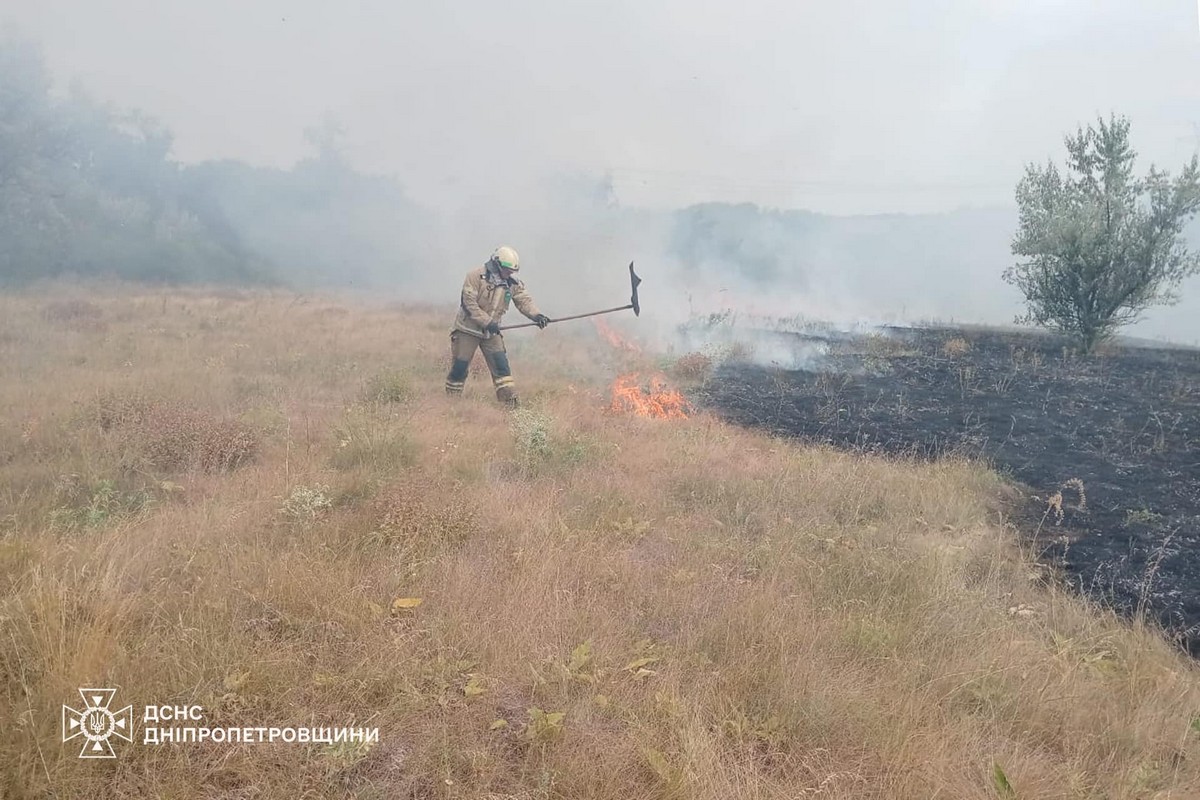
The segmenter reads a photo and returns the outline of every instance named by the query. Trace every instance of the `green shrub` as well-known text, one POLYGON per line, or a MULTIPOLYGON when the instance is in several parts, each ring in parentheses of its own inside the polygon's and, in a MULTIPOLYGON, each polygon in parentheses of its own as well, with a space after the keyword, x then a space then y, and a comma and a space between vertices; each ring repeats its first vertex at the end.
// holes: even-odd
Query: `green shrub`
POLYGON ((114 481, 105 479, 92 483, 81 481, 77 475, 61 478, 56 488, 56 494, 62 504, 51 511, 49 522, 52 529, 62 532, 71 532, 102 527, 117 518, 135 515, 149 509, 156 502, 153 493, 144 489, 132 490, 121 490, 114 481))
POLYGON ((511 414, 511 428, 518 453, 518 458, 522 466, 528 469, 544 462, 550 458, 553 452, 551 441, 551 431, 552 421, 550 417, 542 412, 527 408, 519 408, 511 414))

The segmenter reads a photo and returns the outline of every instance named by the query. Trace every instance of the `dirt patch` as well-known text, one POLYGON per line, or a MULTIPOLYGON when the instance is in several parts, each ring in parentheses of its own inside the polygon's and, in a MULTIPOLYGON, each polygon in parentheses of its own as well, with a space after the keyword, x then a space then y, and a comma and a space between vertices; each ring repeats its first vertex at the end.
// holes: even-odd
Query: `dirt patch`
MULTIPOLYGON (((951 453, 981 458, 1028 489, 1018 510, 1026 534, 1078 589, 1128 615, 1143 610, 1160 621, 1194 654, 1200 654, 1200 389, 1200 350, 1113 347, 1100 356, 1081 357, 1055 337, 1032 334, 942 329, 889 329, 887 348, 875 337, 830 339, 825 342, 826 353, 805 370, 774 369, 742 364, 723 366, 701 391, 699 399, 732 421, 791 436, 869 452, 917 454, 933 458, 951 453)), ((777 334, 781 341, 811 348, 813 336, 777 334)))

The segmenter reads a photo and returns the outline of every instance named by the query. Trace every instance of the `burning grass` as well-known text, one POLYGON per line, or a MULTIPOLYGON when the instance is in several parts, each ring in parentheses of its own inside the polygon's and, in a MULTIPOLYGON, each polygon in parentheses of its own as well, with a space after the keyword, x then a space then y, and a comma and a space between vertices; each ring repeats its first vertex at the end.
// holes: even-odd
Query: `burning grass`
MULTIPOLYGON (((512 338, 513 364, 527 404, 515 416, 494 402, 486 379, 452 403, 443 394, 446 313, 352 307, 252 293, 230 298, 181 293, 92 298, 115 334, 101 341, 40 317, 45 300, 0 298, 0 311, 24 332, 0 364, 0 716, 0 793, 6 798, 85 797, 786 798, 1190 797, 1200 794, 1200 671, 1154 635, 1046 587, 1013 545, 996 500, 1007 491, 994 474, 968 462, 891 460, 798 445, 724 424, 703 413, 655 426, 609 412, 610 391, 588 328, 512 338), (200 704, 211 726, 378 726, 378 745, 119 744, 116 763, 83 762, 60 737, 61 709, 81 686, 116 686, 121 704, 200 704), (189 444, 182 459, 146 460, 130 473, 120 441, 140 442, 165 397, 183 397, 209 420, 253 419, 259 446, 235 471, 206 469, 189 444), (401 323, 414 332, 399 348, 371 332, 401 323), (71 531, 50 524, 54 507, 74 509, 71 531), (403 374, 402 392, 369 376, 403 374)), ((1088 511, 1103 503, 1103 489, 1085 477, 1088 511)), ((1079 501, 1060 478, 1067 523, 1079 501)))
POLYGON ((669 387, 665 377, 660 375, 651 375, 643 381, 641 374, 634 373, 618 377, 611 388, 612 398, 609 409, 613 413, 628 413, 640 416, 658 419, 686 419, 692 412, 692 406, 681 393, 669 387))
POLYGON ((642 354, 642 348, 635 343, 619 334, 607 323, 598 317, 593 317, 591 321, 596 331, 605 342, 614 349, 634 354, 642 354))

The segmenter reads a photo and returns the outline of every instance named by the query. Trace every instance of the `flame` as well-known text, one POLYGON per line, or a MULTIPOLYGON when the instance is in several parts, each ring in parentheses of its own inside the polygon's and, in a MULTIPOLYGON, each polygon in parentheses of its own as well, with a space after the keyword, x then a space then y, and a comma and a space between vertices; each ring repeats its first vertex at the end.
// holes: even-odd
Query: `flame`
POLYGON ((613 347, 633 353, 641 353, 641 348, 634 343, 622 337, 603 321, 597 318, 593 318, 593 323, 597 331, 605 341, 613 347))
POLYGON ((648 389, 643 387, 638 373, 631 373, 617 377, 612 388, 612 401, 609 410, 615 413, 632 413, 642 416, 663 419, 685 419, 692 413, 692 406, 679 392, 669 389, 664 378, 658 375, 651 376, 648 381, 648 389))

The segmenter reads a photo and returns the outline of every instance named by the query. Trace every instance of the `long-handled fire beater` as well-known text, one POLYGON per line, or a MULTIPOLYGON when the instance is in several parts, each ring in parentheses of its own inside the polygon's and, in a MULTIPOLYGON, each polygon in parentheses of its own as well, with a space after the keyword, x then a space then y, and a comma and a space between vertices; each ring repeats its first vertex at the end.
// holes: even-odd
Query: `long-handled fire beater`
MULTIPOLYGON (((632 293, 630 303, 622 306, 580 314, 568 316, 550 320, 551 323, 559 322, 617 312, 629 309, 633 310, 636 316, 640 316, 640 306, 638 296, 638 286, 641 282, 640 277, 634 272, 634 265, 632 261, 629 266, 632 293)), ((513 325, 501 326, 500 331, 534 326, 537 323, 528 322, 513 325)))

